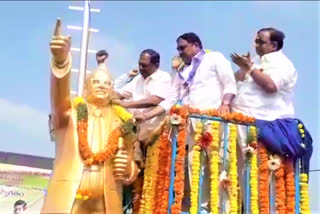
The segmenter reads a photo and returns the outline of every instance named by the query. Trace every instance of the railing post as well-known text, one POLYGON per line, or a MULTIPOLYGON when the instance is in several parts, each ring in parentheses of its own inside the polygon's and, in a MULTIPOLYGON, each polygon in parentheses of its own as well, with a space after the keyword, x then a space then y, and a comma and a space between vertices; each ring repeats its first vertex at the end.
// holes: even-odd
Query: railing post
POLYGON ((171 160, 170 177, 169 193, 168 210, 167 214, 171 214, 171 206, 173 205, 174 199, 174 187, 175 171, 176 149, 177 151, 177 127, 175 126, 172 127, 171 144, 172 149, 171 152, 171 160))
POLYGON ((300 160, 298 157, 295 163, 295 213, 298 214, 300 213, 300 160))

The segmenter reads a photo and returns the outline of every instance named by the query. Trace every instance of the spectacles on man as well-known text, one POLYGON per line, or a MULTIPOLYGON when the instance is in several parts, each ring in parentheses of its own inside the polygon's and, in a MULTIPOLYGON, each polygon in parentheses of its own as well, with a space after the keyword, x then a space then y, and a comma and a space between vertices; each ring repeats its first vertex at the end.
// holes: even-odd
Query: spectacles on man
POLYGON ((260 38, 256 38, 255 41, 256 44, 261 45, 265 44, 268 43, 260 38))
POLYGON ((189 45, 180 45, 182 46, 178 46, 177 49, 178 51, 182 51, 189 45))

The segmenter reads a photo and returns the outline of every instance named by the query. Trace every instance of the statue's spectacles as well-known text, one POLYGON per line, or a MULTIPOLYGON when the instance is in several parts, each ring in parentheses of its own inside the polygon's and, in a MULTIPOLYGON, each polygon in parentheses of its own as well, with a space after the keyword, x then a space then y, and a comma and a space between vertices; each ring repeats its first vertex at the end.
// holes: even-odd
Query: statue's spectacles
POLYGON ((111 87, 113 85, 113 81, 101 81, 97 79, 92 79, 91 81, 92 85, 104 85, 106 87, 111 87))

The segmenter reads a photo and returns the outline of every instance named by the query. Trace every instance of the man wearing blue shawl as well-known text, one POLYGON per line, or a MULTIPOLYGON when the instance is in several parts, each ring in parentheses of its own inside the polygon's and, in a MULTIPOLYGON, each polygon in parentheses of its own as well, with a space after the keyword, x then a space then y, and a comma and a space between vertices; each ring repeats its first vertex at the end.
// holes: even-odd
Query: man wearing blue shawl
POLYGON ((233 110, 256 118, 256 126, 258 130, 258 140, 264 143, 269 151, 294 160, 301 157, 301 172, 305 173, 309 173, 309 163, 312 152, 312 138, 303 123, 299 120, 295 119, 293 101, 295 87, 297 79, 297 73, 293 64, 281 50, 283 46, 283 41, 285 37, 284 33, 274 28, 265 28, 258 31, 255 41, 255 46, 258 57, 251 59, 250 54, 244 55, 232 54, 231 57, 233 62, 239 66, 240 70, 235 74, 237 82, 238 93, 233 103, 233 110))

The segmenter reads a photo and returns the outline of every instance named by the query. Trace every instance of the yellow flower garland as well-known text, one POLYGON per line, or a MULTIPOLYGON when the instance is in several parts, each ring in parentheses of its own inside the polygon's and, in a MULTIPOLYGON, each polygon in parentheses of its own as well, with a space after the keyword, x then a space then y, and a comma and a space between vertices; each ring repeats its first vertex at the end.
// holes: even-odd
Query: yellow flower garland
POLYGON ((220 124, 218 121, 214 121, 211 126, 211 128, 210 132, 212 136, 212 141, 210 146, 212 150, 211 152, 210 163, 210 201, 211 213, 214 214, 218 214, 219 212, 219 160, 219 155, 220 139, 220 135, 219 130, 220 124))
MULTIPOLYGON (((193 150, 192 170, 192 179, 190 198, 191 196, 191 201, 190 214, 197 214, 198 212, 198 202, 199 204, 198 198, 199 190, 200 170, 200 163, 201 147, 198 145, 194 145, 193 150)), ((195 136, 194 138, 195 142, 198 142, 201 136, 203 129, 203 124, 199 121, 196 125, 195 132, 195 136)))
MULTIPOLYGON (((251 213, 253 214, 257 214, 259 213, 258 196, 258 172, 257 159, 257 155, 256 150, 251 154, 250 165, 250 194, 251 192, 250 199, 251 213)), ((250 126, 249 130, 251 138, 251 142, 249 143, 257 145, 257 138, 256 127, 254 126, 250 126)))
POLYGON ((300 210, 301 214, 307 214, 311 213, 309 201, 309 194, 308 179, 308 175, 304 173, 300 175, 300 210))
POLYGON ((156 181, 157 175, 158 166, 159 148, 158 150, 159 145, 159 141, 153 145, 149 147, 147 153, 145 169, 144 176, 143 193, 140 207, 139 212, 139 214, 152 213, 153 213, 155 202, 155 200, 153 200, 155 196, 156 181))
POLYGON ((237 214, 238 212, 238 202, 237 204, 238 196, 238 186, 237 167, 237 154, 236 156, 237 150, 236 152, 237 143, 236 138, 237 140, 237 129, 236 125, 232 124, 229 125, 230 129, 229 142, 230 154, 229 152, 230 160, 229 159, 230 163, 229 175, 231 184, 230 195, 230 214, 237 214))
POLYGON ((133 115, 126 110, 126 109, 118 105, 112 105, 112 108, 115 112, 118 117, 124 121, 130 121, 128 120, 133 119, 133 115))
POLYGON ((191 195, 191 201, 190 214, 198 214, 198 203, 199 203, 198 199, 199 189, 200 171, 200 162, 201 148, 199 145, 195 145, 193 148, 193 155, 192 172, 192 176, 191 195))

